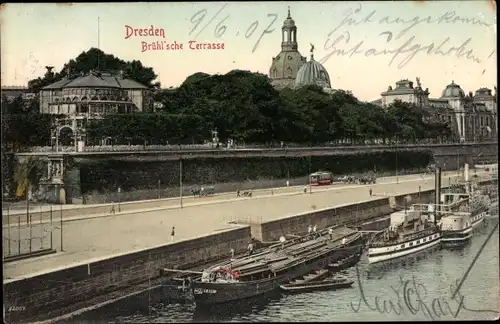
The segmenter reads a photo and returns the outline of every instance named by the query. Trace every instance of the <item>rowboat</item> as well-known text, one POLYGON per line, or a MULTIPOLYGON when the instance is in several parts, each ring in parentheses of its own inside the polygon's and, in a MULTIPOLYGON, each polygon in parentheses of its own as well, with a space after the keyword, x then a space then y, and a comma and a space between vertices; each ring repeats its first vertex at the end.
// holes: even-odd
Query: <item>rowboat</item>
POLYGON ((328 279, 321 281, 316 281, 304 283, 293 283, 280 285, 281 290, 290 293, 298 293, 314 291, 323 290, 333 290, 351 287, 355 281, 345 278, 341 278, 339 279, 328 279))

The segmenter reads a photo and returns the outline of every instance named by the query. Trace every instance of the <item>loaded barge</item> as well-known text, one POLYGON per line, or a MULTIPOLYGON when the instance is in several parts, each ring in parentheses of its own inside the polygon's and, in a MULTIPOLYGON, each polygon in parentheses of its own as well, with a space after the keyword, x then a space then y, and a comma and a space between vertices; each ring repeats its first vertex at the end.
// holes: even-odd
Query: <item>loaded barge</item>
POLYGON ((363 245, 363 238, 360 232, 347 228, 335 228, 330 238, 325 230, 316 237, 305 236, 286 243, 270 247, 261 253, 240 258, 219 264, 204 271, 201 277, 191 283, 194 299, 198 306, 223 303, 231 301, 253 297, 279 289, 281 284, 285 284, 297 278, 305 276, 317 270, 324 269, 331 263, 350 254, 357 254, 361 252, 363 245))

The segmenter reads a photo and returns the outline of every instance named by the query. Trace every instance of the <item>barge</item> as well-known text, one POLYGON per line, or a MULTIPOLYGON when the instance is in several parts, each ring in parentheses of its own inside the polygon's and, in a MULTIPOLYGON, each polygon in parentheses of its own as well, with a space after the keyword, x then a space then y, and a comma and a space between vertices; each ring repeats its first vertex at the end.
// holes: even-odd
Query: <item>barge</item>
POLYGON ((349 254, 361 253, 363 245, 363 237, 360 232, 347 228, 335 228, 331 237, 324 231, 314 238, 307 236, 296 239, 283 245, 274 246, 259 254, 243 257, 219 264, 204 271, 201 278, 192 282, 193 296, 197 306, 218 304, 253 297, 279 289, 280 285, 288 283, 293 280, 327 267, 328 264, 349 254))

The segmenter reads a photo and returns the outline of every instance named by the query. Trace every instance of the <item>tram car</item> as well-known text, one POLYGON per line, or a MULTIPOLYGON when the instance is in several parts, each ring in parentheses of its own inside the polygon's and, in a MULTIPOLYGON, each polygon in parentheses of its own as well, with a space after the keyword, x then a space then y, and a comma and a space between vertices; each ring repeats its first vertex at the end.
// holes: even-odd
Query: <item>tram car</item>
POLYGON ((317 171, 319 172, 312 173, 310 176, 310 184, 313 185, 329 185, 333 183, 334 182, 334 178, 332 173, 331 172, 323 171, 317 171))

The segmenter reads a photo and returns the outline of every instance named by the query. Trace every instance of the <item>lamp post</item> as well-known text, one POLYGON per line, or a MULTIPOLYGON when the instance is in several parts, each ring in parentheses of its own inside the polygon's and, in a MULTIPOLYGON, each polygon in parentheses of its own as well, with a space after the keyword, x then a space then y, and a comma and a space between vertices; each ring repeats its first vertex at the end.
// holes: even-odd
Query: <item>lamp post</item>
POLYGON ((160 189, 161 182, 159 178, 157 182, 158 182, 158 199, 161 199, 161 194, 160 193, 161 187, 160 189))
POLYGON ((180 189, 180 204, 181 210, 183 207, 183 187, 182 170, 182 157, 180 157, 179 160, 179 171, 180 189))
POLYGON ((311 175, 311 155, 308 156, 309 172, 309 177, 308 175, 309 181, 309 193, 312 194, 312 190, 311 175))
POLYGON ((396 135, 396 183, 399 184, 398 166, 398 150, 397 146, 398 141, 398 137, 396 135))
POLYGON ((118 212, 121 212, 121 187, 119 186, 117 190, 118 194, 118 212))

